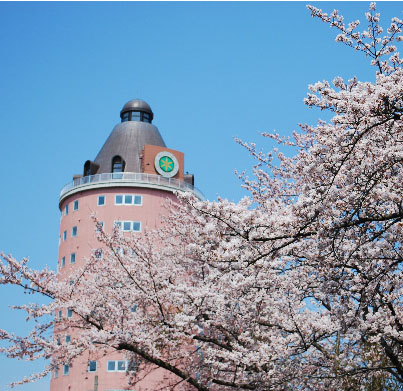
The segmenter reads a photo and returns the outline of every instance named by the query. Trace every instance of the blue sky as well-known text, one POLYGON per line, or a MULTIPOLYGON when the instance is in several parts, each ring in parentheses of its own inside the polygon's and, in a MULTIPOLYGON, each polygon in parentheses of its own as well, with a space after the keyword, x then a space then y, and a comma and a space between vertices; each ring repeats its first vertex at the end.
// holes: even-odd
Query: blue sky
MULTIPOLYGON (((286 136, 297 128, 298 123, 314 123, 326 114, 306 108, 303 104, 308 85, 318 80, 357 76, 362 80, 374 80, 374 73, 365 57, 344 46, 334 42, 335 32, 318 20, 312 19, 303 2, 126 2, 54 3, 0 2, 0 9, 0 164, 3 189, 0 195, 0 249, 17 257, 29 256, 33 268, 56 267, 59 223, 58 198, 60 190, 77 173, 81 173, 84 161, 95 157, 115 124, 119 122, 119 111, 125 102, 134 98, 146 99, 154 111, 154 123, 159 129, 168 147, 185 152, 185 170, 195 174, 196 184, 210 200, 220 196, 237 201, 245 194, 233 172, 251 167, 252 162, 247 153, 233 141, 234 137, 256 142, 265 150, 272 144, 258 136, 260 132, 275 130, 286 136)), ((22 316, 10 311, 7 306, 33 300, 15 289, 0 287, 0 328, 25 333, 27 328, 22 316)), ((6 390, 6 384, 27 374, 39 366, 0 358, 0 390, 6 390)), ((325 10, 340 9, 348 21, 361 19, 369 6, 368 2, 312 3, 325 10)), ((377 7, 385 24, 394 16, 402 17, 402 2, 381 2, 377 7)), ((39 383, 16 388, 22 391, 42 391, 48 389, 48 379, 39 383)))

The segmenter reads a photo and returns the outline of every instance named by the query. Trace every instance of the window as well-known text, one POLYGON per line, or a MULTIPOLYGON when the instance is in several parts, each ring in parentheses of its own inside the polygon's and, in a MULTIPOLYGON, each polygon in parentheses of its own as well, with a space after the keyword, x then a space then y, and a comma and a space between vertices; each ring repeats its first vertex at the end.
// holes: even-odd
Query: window
POLYGON ((143 121, 149 123, 151 123, 151 117, 149 113, 143 113, 143 121))
POLYGON ((125 112, 122 116, 122 122, 127 122, 129 119, 129 112, 125 112))
POLYGON ((73 226, 75 227, 72 227, 72 237, 76 237, 77 235, 77 226, 73 226))
POLYGON ((57 338, 56 342, 59 347, 61 343, 59 338, 57 338))
POLYGON ((98 206, 102 206, 105 205, 105 197, 103 194, 102 196, 98 196, 98 206))
POLYGON ((67 237, 67 231, 64 231, 63 234, 63 241, 66 241, 67 237))
POLYGON ((71 341, 71 336, 69 335, 68 334, 65 338, 65 342, 68 343, 72 342, 71 341))
POLYGON ((124 171, 124 164, 125 166, 123 159, 119 156, 115 156, 112 160, 112 173, 120 173, 124 171))
POLYGON ((54 377, 55 379, 58 378, 58 368, 56 368, 54 372, 54 377))
POLYGON ((132 203, 132 197, 133 199, 132 195, 125 195, 124 199, 124 203, 127 205, 131 205, 132 203))
POLYGON ((69 205, 67 204, 66 203, 64 212, 65 216, 68 215, 69 209, 69 205))
POLYGON ((72 318, 73 313, 72 309, 68 309, 67 312, 67 318, 72 318))
POLYGON ((88 372, 96 372, 97 370, 97 361, 89 361, 88 366, 88 372))
POLYGON ((58 319, 60 320, 62 317, 62 312, 60 309, 58 312, 58 319))
POLYGON ((132 112, 131 113, 131 121, 140 121, 141 119, 141 113, 139 112, 134 111, 132 112))
POLYGON ((94 255, 96 259, 101 259, 103 254, 103 252, 101 248, 98 248, 100 249, 96 249, 94 252, 94 255))
POLYGON ((74 211, 78 210, 79 205, 79 201, 77 200, 75 200, 73 204, 73 209, 74 211))
POLYGON ((68 375, 69 373, 69 365, 64 365, 63 370, 63 375, 68 375))
MULTIPOLYGON (((104 228, 104 222, 102 221, 103 222, 99 222, 100 227, 101 225, 102 231, 104 228)), ((96 232, 101 232, 101 230, 97 224, 96 232)))
POLYGON ((134 205, 141 205, 142 203, 142 196, 138 195, 135 195, 134 198, 134 203, 133 201, 134 205))
POLYGON ((137 221, 116 221, 113 223, 125 232, 141 232, 141 222, 137 221))
POLYGON ((61 262, 61 268, 64 268, 65 266, 65 257, 62 257, 61 262))
POLYGON ((117 360, 113 361, 108 361, 107 366, 107 371, 110 372, 125 372, 126 370, 127 365, 127 361, 123 360, 117 360))
POLYGON ((127 194, 117 194, 119 195, 115 195, 115 205, 142 205, 142 197, 141 195, 127 194))
POLYGON ((123 195, 116 195, 115 198, 115 203, 116 205, 120 205, 123 204, 123 195))
POLYGON ((76 260, 76 255, 75 253, 71 253, 70 258, 70 262, 71 264, 75 264, 76 260))

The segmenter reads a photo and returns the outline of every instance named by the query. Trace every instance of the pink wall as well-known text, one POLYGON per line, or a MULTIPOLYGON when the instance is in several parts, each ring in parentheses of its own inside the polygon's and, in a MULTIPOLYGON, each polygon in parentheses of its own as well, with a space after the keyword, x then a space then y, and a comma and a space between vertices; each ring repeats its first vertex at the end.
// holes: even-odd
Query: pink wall
MULTIPOLYGON (((73 270, 83 265, 83 259, 90 256, 92 249, 100 247, 95 234, 95 226, 90 214, 95 213, 99 221, 103 221, 105 231, 111 233, 114 221, 140 221, 142 225, 142 230, 155 228, 159 225, 161 215, 167 212, 163 205, 166 198, 176 199, 172 193, 154 189, 127 187, 116 187, 114 188, 99 188, 74 194, 64 200, 61 206, 62 212, 60 227, 60 240, 58 266, 59 275, 61 279, 67 278, 73 270), (142 205, 115 205, 115 194, 133 194, 142 196, 142 205), (105 205, 97 206, 99 195, 105 195, 105 205), (70 263, 70 253, 76 253, 75 265, 70 263), (73 211, 73 204, 75 200, 79 201, 78 210, 73 211), (72 238, 72 230, 73 226, 77 227, 77 236, 72 238), (61 267, 61 258, 65 256, 65 268, 61 267), (69 204, 69 212, 65 215, 65 205, 69 204), (63 240, 63 231, 67 231, 67 239, 63 240)), ((124 372, 107 372, 107 360, 124 360, 124 354, 112 352, 105 356, 100 352, 89 357, 87 353, 78 359, 69 370, 69 375, 63 375, 63 368, 59 369, 58 378, 52 377, 50 391, 94 391, 95 376, 98 376, 98 391, 134 390, 128 386, 128 378, 124 372), (88 372, 88 360, 97 361, 97 370, 94 374, 88 372)), ((174 376, 160 369, 156 369, 153 373, 149 375, 135 387, 135 391, 152 391, 156 389, 156 384, 165 378, 174 376)), ((64 318, 67 313, 63 313, 64 318)))

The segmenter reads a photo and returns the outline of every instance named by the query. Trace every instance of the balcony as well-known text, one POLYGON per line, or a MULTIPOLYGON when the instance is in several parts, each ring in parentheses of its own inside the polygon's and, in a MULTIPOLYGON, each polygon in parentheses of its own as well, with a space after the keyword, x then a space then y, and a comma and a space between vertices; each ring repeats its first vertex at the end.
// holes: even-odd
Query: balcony
POLYGON ((179 180, 171 178, 166 178, 159 175, 140 173, 123 172, 119 173, 105 173, 82 177, 75 179, 71 182, 65 185, 61 191, 60 195, 59 204, 68 196, 77 192, 102 187, 139 187, 152 188, 169 191, 189 191, 201 200, 205 200, 203 194, 195 187, 189 184, 179 180))

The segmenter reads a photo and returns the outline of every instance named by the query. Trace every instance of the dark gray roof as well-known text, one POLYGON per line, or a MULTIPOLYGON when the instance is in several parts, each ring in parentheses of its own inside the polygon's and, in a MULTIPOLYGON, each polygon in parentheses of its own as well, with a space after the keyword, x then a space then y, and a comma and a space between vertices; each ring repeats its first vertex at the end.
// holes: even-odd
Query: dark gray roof
POLYGON ((125 112, 134 110, 146 112, 152 114, 154 114, 153 113, 150 106, 144 101, 139 99, 135 99, 127 102, 123 107, 120 113, 120 115, 125 112))
MULTIPOLYGON (((121 156, 125 162, 125 172, 141 172, 141 166, 140 155, 145 145, 148 144, 165 147, 166 146, 156 126, 145 122, 135 121, 127 121, 116 125, 95 159, 95 163, 100 166, 96 173, 110 173, 112 170, 112 158, 117 155, 121 156)), ((129 101, 126 105, 134 101, 129 101)))

